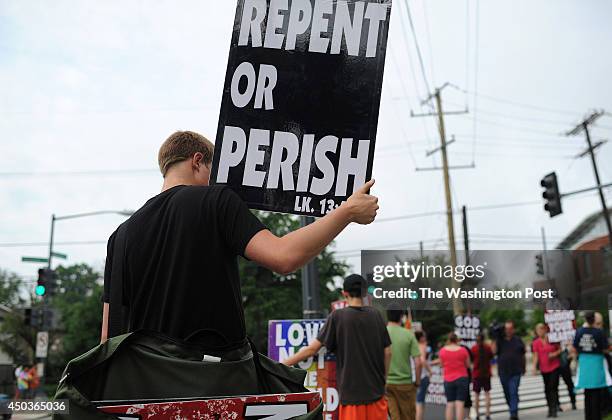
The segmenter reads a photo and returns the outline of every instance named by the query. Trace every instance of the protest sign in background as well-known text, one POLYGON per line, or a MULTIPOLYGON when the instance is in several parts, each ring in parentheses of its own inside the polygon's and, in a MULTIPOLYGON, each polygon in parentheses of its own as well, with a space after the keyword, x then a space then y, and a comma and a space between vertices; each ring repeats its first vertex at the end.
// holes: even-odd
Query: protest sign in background
POLYGON ((471 348, 476 342, 477 337, 480 332, 480 320, 477 316, 465 315, 457 315, 455 318, 455 332, 460 340, 460 345, 464 345, 471 349, 471 348))
POLYGON ((391 6, 391 0, 238 0, 220 113, 211 178, 212 183, 230 185, 252 208, 315 216, 322 216, 337 207, 357 188, 371 177, 391 6))
POLYGON ((425 420, 438 420, 444 417, 446 402, 446 398, 444 390, 443 370, 441 366, 435 365, 431 367, 432 373, 425 397, 425 414, 424 416, 425 420))
POLYGON ((575 319, 574 311, 570 310, 553 310, 551 311, 546 311, 544 315, 545 322, 549 329, 548 336, 549 343, 572 343, 576 332, 575 319))
MULTIPOLYGON (((272 360, 281 361, 294 354, 316 338, 325 321, 324 319, 316 320, 269 320, 268 355, 272 360)), ((324 420, 338 420, 339 399, 336 384, 336 363, 335 356, 323 348, 317 355, 300 363, 299 367, 306 370, 307 374, 304 385, 311 390, 318 390, 321 394, 324 405, 324 420)))

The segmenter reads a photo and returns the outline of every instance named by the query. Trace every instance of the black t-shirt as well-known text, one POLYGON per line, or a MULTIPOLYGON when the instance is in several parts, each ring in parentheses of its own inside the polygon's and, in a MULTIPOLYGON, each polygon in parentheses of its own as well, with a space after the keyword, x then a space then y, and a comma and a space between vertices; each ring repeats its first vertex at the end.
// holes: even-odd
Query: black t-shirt
POLYGON ((505 337, 497 341, 498 365, 499 373, 505 375, 518 375, 522 374, 525 368, 524 364, 525 346, 522 340, 516 336, 511 336, 513 337, 509 340, 505 337))
POLYGON ((374 307, 349 307, 333 311, 327 319, 317 338, 331 352, 335 353, 337 361, 336 374, 340 403, 344 405, 367 404, 378 400, 385 394, 385 382, 384 349, 391 345, 391 340, 381 314, 374 307))
POLYGON ((582 327, 577 330, 574 340, 573 345, 579 353, 602 354, 604 350, 608 348, 608 342, 602 329, 591 327, 582 327))
MULTIPOLYGON (((245 325, 240 288, 237 255, 244 255, 245 247, 253 236, 265 227, 249 210, 243 201, 231 189, 221 186, 190 186, 180 185, 169 189, 152 198, 127 221, 124 267, 124 304, 129 308, 130 330, 147 329, 157 331, 179 339, 186 339, 201 330, 211 330, 223 335, 230 344, 237 343, 245 338, 245 325)), ((115 231, 108 242, 104 287, 104 301, 109 302, 115 231)), ((220 338, 215 344, 224 344, 220 338)))

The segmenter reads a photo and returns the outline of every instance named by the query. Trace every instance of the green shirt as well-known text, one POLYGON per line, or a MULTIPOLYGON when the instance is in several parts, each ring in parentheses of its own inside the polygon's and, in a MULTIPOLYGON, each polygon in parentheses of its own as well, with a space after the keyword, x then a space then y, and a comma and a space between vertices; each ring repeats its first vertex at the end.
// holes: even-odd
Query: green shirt
POLYGON ((399 384, 413 384, 411 361, 411 357, 420 357, 420 352, 417 341, 413 332, 403 327, 395 325, 388 325, 387 329, 391 338, 392 346, 391 345, 392 356, 388 374, 387 383, 396 385, 399 384))

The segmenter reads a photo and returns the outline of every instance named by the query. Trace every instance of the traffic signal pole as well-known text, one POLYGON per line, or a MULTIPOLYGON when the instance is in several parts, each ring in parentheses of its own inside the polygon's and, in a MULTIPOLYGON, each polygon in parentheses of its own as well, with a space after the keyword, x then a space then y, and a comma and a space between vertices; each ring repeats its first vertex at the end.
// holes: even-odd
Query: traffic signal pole
POLYGON ((49 246, 48 265, 47 267, 50 271, 51 270, 52 264, 53 251, 54 235, 54 229, 56 218, 55 214, 52 214, 51 223, 50 235, 49 246))
MULTIPOLYGON (((315 319, 321 316, 319 285, 318 273, 315 258, 302 268, 302 293, 303 313, 304 319, 315 319)), ((301 227, 306 226, 314 222, 314 217, 310 216, 300 216, 301 227)))

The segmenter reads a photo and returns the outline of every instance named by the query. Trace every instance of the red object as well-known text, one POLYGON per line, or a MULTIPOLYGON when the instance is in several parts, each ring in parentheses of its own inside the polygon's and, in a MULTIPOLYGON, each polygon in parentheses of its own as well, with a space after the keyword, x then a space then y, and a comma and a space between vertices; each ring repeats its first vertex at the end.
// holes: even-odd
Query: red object
MULTIPOLYGON (((479 345, 475 344, 471 349, 473 363, 474 363, 473 373, 472 377, 480 377, 480 369, 479 362, 480 364, 479 353, 479 345)), ((487 354, 487 358, 489 362, 487 368, 487 377, 491 377, 491 362, 494 356, 491 348, 489 344, 484 344, 485 353, 487 354)))
POLYGON ((537 354, 538 358, 539 368, 542 373, 547 373, 551 372, 560 367, 560 361, 559 356, 549 360, 548 354, 559 350, 559 344, 545 343, 542 339, 538 338, 533 341, 532 349, 533 347, 533 352, 537 354))
POLYGON ((333 311, 339 309, 341 309, 348 306, 348 302, 345 300, 338 300, 331 303, 331 310, 333 311))
POLYGON ((466 360, 469 360, 468 350, 463 347, 459 347, 459 349, 454 351, 448 350, 447 348, 443 348, 440 350, 439 357, 442 363, 444 375, 444 381, 451 382, 463 377, 468 377, 468 374, 466 364, 466 360))
POLYGON ((388 416, 388 405, 386 397, 382 397, 381 399, 370 404, 356 405, 340 405, 340 420, 361 420, 365 419, 370 420, 387 420, 388 416))
POLYGON ((243 419, 247 416, 255 418, 263 418, 272 417, 276 420, 289 419, 304 414, 313 410, 320 404, 321 398, 319 392, 308 392, 306 393, 279 394, 210 399, 169 401, 159 402, 114 402, 98 402, 98 409, 105 413, 116 415, 122 419, 163 420, 186 419, 214 420, 221 419, 233 419, 238 420, 243 419))

